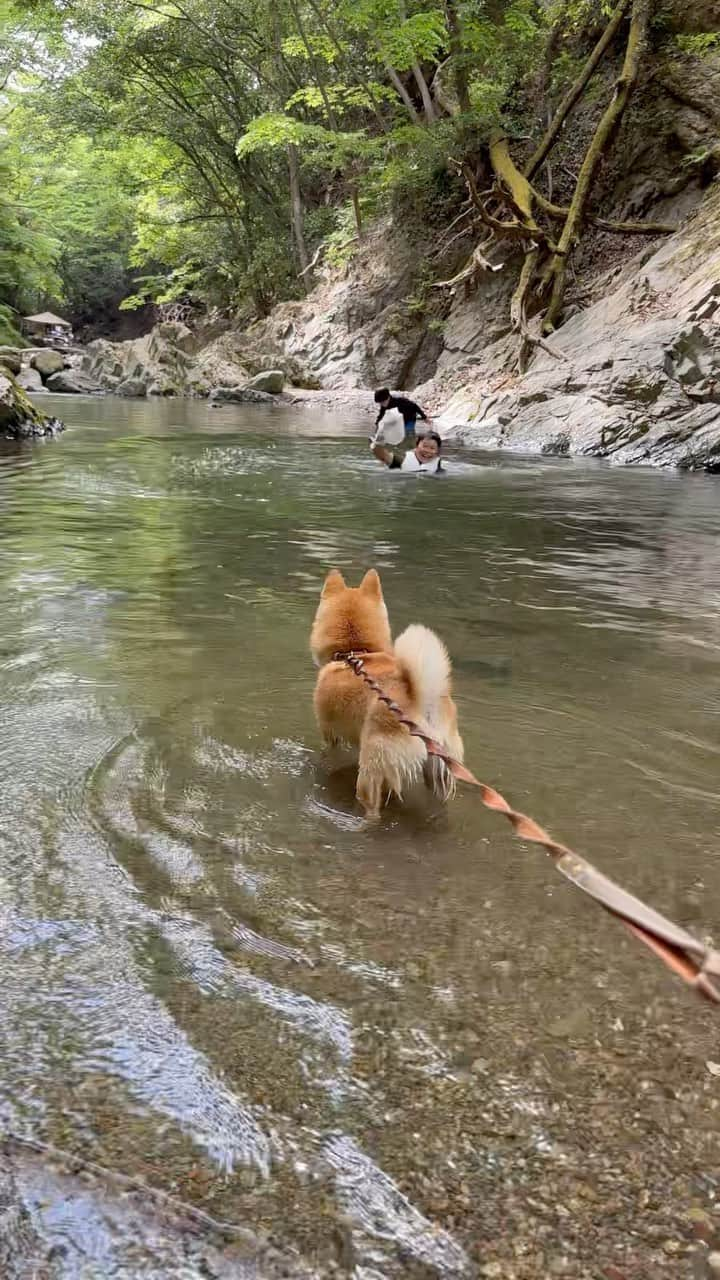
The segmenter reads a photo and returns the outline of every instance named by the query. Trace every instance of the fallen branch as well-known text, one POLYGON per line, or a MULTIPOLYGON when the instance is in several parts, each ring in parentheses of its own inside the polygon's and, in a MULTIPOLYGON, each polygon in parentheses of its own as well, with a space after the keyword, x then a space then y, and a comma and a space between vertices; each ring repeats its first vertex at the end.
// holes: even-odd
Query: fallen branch
POLYGON ((452 245, 458 241, 472 234, 472 227, 468 226, 462 228, 458 231, 445 242, 440 245, 430 256, 431 260, 436 260, 441 257, 444 257, 449 251, 452 245))
POLYGON ((321 241, 316 250, 313 258, 310 263, 298 273, 298 279, 313 271, 319 260, 324 250, 324 245, 321 241))
POLYGON ((502 270, 503 264, 491 264, 481 250, 486 247, 486 241, 476 247, 464 267, 451 279, 434 283, 432 288, 449 288, 454 287, 482 271, 496 272, 502 270))

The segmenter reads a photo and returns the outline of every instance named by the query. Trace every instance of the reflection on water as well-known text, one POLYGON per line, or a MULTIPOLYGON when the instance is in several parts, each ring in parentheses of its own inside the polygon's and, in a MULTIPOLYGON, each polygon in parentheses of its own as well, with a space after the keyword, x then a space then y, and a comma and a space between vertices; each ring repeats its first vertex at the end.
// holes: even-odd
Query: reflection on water
MULTIPOLYGON (((719 1105, 717 1017, 677 985, 611 920, 557 879, 540 854, 519 844, 465 792, 449 811, 390 808, 378 830, 364 830, 353 803, 352 773, 326 774, 312 717, 308 630, 325 569, 380 567, 394 629, 419 619, 438 629, 454 657, 462 728, 471 767, 568 842, 693 931, 717 935, 720 912, 720 511, 717 480, 502 458, 456 459, 444 481, 402 479, 378 470, 357 435, 342 436, 331 416, 127 402, 64 401, 71 429, 60 442, 0 455, 0 902, 2 963, 0 1115, 5 1123, 141 1177, 271 1240, 282 1262, 233 1275, 590 1277, 694 1274, 699 1222, 714 1213, 719 1105)), ((106 1204, 34 1165, 21 1175, 46 1241, 62 1242, 58 1275, 77 1276, 87 1261, 103 1276, 224 1274, 220 1255, 178 1269, 159 1237, 135 1256, 106 1204)))

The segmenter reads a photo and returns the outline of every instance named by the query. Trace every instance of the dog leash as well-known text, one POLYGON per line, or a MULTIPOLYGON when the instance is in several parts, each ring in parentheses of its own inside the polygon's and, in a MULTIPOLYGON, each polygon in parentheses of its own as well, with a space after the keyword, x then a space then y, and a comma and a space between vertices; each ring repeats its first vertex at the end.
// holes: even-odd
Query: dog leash
POLYGON ((344 662, 372 691, 410 733, 424 742, 428 753, 443 760, 454 777, 477 788, 483 806, 506 816, 519 838, 542 846, 551 857, 557 870, 567 879, 618 919, 674 972, 698 993, 712 1002, 720 1004, 720 987, 712 980, 720 977, 720 951, 707 946, 597 870, 591 863, 554 839, 530 817, 514 809, 498 791, 478 780, 468 768, 449 754, 439 742, 424 732, 382 688, 366 670, 363 655, 366 650, 335 654, 333 660, 344 662))

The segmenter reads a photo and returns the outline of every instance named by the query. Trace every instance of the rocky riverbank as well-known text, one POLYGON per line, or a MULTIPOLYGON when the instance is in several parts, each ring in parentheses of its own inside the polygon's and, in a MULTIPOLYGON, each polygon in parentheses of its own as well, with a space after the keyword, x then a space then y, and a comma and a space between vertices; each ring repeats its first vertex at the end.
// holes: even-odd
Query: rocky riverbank
POLYGON ((439 423, 464 444, 557 454, 589 454, 620 463, 638 463, 720 471, 720 189, 716 184, 675 235, 639 253, 629 264, 597 282, 597 301, 570 318, 552 337, 552 353, 541 350, 524 376, 503 373, 498 358, 508 341, 502 339, 486 353, 481 371, 458 388, 453 368, 442 369, 423 392, 438 401, 446 388, 450 396, 439 423))
POLYGON ((400 327, 405 271, 401 260, 390 288, 378 250, 386 229, 376 233, 345 272, 331 272, 306 301, 281 304, 270 317, 244 332, 227 331, 207 338, 176 324, 159 325, 147 337, 125 344, 91 343, 79 361, 78 373, 121 395, 183 394, 209 396, 213 403, 238 401, 271 402, 280 396, 297 404, 370 405, 370 388, 383 383, 410 389, 433 414, 440 431, 467 446, 556 454, 599 456, 613 461, 720 471, 720 187, 716 180, 688 211, 675 234, 647 242, 630 259, 595 278, 590 304, 571 315, 552 337, 552 352, 538 348, 526 372, 517 373, 517 337, 510 329, 508 303, 514 277, 509 261, 501 272, 491 273, 473 295, 453 298, 441 337, 426 322, 400 327))
MULTIPOLYGON (((410 228, 389 218, 368 230, 343 263, 316 269, 316 285, 306 299, 281 303, 266 317, 243 329, 227 321, 190 328, 176 322, 159 324, 145 336, 118 344, 99 339, 64 359, 52 375, 36 365, 21 372, 53 390, 105 391, 124 396, 202 396, 214 403, 287 401, 371 406, 368 389, 384 385, 409 391, 432 412, 441 431, 468 446, 607 458, 611 461, 720 471, 720 51, 706 53, 662 55, 638 91, 596 188, 595 204, 610 220, 675 226, 673 234, 616 234, 606 228, 589 227, 573 257, 563 323, 553 332, 549 346, 534 346, 523 370, 510 306, 521 266, 516 243, 499 241, 470 280, 461 270, 476 242, 477 229, 450 233, 440 217, 438 228, 410 228)), ((562 187, 562 170, 576 166, 595 120, 592 102, 566 130, 555 161, 556 186, 562 187)))
POLYGON ((33 403, 15 375, 17 360, 4 354, 8 349, 0 349, 0 438, 8 440, 18 440, 52 436, 64 430, 64 424, 56 417, 47 415, 33 403), (8 368, 8 363, 13 363, 14 369, 8 368))

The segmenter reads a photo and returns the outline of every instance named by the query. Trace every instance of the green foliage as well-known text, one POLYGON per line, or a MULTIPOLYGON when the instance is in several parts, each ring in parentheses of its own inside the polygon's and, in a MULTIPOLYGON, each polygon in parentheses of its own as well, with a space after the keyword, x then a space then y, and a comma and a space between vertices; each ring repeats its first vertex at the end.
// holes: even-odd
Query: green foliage
POLYGON ((25 345, 21 335, 16 325, 16 314, 8 305, 0 304, 0 345, 11 346, 21 346, 25 345))
MULTIPOLYGON (((0 300, 12 306, 45 301, 68 307, 74 320, 89 321, 143 305, 185 299, 258 313, 301 290, 299 268, 322 242, 329 262, 345 264, 357 244, 356 216, 391 210, 412 235, 445 225, 456 213, 462 188, 447 158, 473 155, 493 124, 507 120, 529 68, 537 63, 548 16, 530 0, 360 0, 284 0, 269 6, 262 0, 113 0, 0 0, 0 42, 10 78, 0 100, 0 210, 0 300), (439 68, 448 89, 463 81, 463 115, 448 116, 438 104, 428 109, 429 88, 439 68)), ((581 24, 602 8, 600 0, 559 0, 569 23, 581 24)))
POLYGON ((343 268, 349 263, 357 250, 358 240, 354 219, 354 213, 351 203, 336 210, 335 216, 336 224, 335 229, 325 237, 326 260, 330 266, 337 268, 343 268))
POLYGON ((447 47, 448 35, 443 9, 430 9, 413 15, 400 24, 389 22, 382 32, 381 39, 384 53, 398 70, 407 70, 414 62, 438 60, 447 47))
POLYGON ((699 57, 704 57, 720 48, 720 31, 704 32, 688 35, 677 35, 676 42, 682 52, 699 57))
POLYGON ((7 145, 1 145, 0 150, 0 303, 20 311, 31 307, 46 294, 55 291, 59 282, 52 267, 59 246, 35 215, 32 206, 23 202, 21 175, 7 145))

